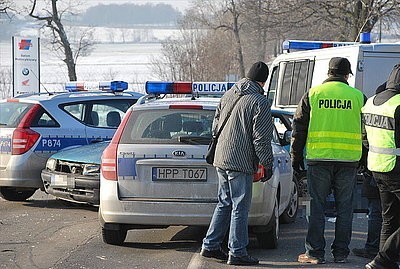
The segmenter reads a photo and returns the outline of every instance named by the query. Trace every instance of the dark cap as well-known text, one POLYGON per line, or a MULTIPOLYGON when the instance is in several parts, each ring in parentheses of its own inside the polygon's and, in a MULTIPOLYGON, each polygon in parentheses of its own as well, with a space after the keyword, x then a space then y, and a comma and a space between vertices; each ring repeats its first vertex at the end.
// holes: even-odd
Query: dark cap
POLYGON ((333 57, 329 62, 329 71, 333 71, 336 74, 340 75, 344 75, 353 74, 351 70, 351 66, 349 61, 347 58, 337 57, 333 57))
POLYGON ((269 72, 268 66, 263 62, 260 61, 253 64, 247 74, 247 78, 248 78, 254 81, 261 82, 265 82, 267 79, 269 72))

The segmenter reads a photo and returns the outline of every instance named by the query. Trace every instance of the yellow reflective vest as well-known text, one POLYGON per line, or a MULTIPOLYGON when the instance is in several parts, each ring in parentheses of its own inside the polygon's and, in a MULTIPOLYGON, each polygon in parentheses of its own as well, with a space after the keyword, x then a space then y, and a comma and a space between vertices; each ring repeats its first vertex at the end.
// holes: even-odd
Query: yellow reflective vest
POLYGON ((375 172, 388 172, 392 171, 396 163, 396 156, 400 154, 400 149, 396 149, 395 134, 395 121, 394 116, 396 109, 400 104, 400 95, 397 94, 381 105, 376 106, 372 103, 375 96, 369 98, 366 104, 362 109, 363 116, 369 145, 369 149, 367 163, 368 169, 375 172))
POLYGON ((306 159, 311 160, 354 161, 359 161, 362 153, 361 122, 361 109, 364 104, 364 97, 361 91, 350 86, 345 83, 336 81, 330 81, 309 89, 310 115, 306 147, 307 148, 306 159))

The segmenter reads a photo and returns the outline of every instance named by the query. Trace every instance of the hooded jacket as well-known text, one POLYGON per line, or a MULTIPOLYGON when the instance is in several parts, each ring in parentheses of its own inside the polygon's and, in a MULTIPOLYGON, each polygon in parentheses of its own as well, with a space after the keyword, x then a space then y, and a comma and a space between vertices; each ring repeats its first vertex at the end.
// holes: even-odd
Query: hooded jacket
POLYGON ((213 133, 216 133, 219 127, 227 116, 228 112, 234 107, 219 137, 216 149, 214 161, 213 165, 226 170, 232 170, 252 174, 256 173, 259 162, 267 168, 272 167, 273 161, 272 148, 271 143, 273 131, 273 126, 269 100, 263 95, 264 90, 258 83, 246 78, 244 78, 239 81, 229 90, 223 95, 216 111, 213 123, 213 133), (235 103, 236 99, 241 96, 239 100, 235 103))

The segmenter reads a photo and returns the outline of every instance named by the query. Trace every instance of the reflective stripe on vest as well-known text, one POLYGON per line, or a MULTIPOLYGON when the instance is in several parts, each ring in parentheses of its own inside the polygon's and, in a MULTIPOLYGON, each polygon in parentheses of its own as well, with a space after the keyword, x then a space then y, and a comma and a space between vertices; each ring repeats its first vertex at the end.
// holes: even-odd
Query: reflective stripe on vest
POLYGON ((309 99, 311 108, 310 113, 310 121, 308 130, 306 150, 307 154, 307 159, 314 160, 319 160, 358 161, 361 157, 362 148, 361 129, 361 110, 364 100, 363 94, 358 90, 344 83, 331 81, 324 83, 318 86, 311 88, 309 92, 309 99))
POLYGON ((400 94, 394 96, 384 103, 384 104, 376 106, 373 103, 374 96, 368 99, 367 104, 362 108, 364 122, 369 144, 368 163, 368 169, 377 172, 387 172, 392 171, 396 163, 396 156, 400 155, 400 149, 396 148, 395 135, 395 121, 394 116, 396 109, 400 104, 400 94))

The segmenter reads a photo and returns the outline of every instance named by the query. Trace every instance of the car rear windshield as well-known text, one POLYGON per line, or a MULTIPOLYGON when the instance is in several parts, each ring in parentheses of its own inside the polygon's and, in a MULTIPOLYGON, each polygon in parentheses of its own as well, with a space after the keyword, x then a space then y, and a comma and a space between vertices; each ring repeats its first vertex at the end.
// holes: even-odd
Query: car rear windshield
POLYGON ((126 125, 120 142, 124 144, 174 144, 178 143, 195 144, 200 144, 205 145, 209 144, 211 137, 212 122, 214 117, 215 111, 211 110, 197 109, 159 109, 157 110, 134 111, 126 125))
POLYGON ((29 103, 13 102, 1 102, 0 105, 0 128, 16 128, 21 120, 29 110, 34 104, 29 103))

